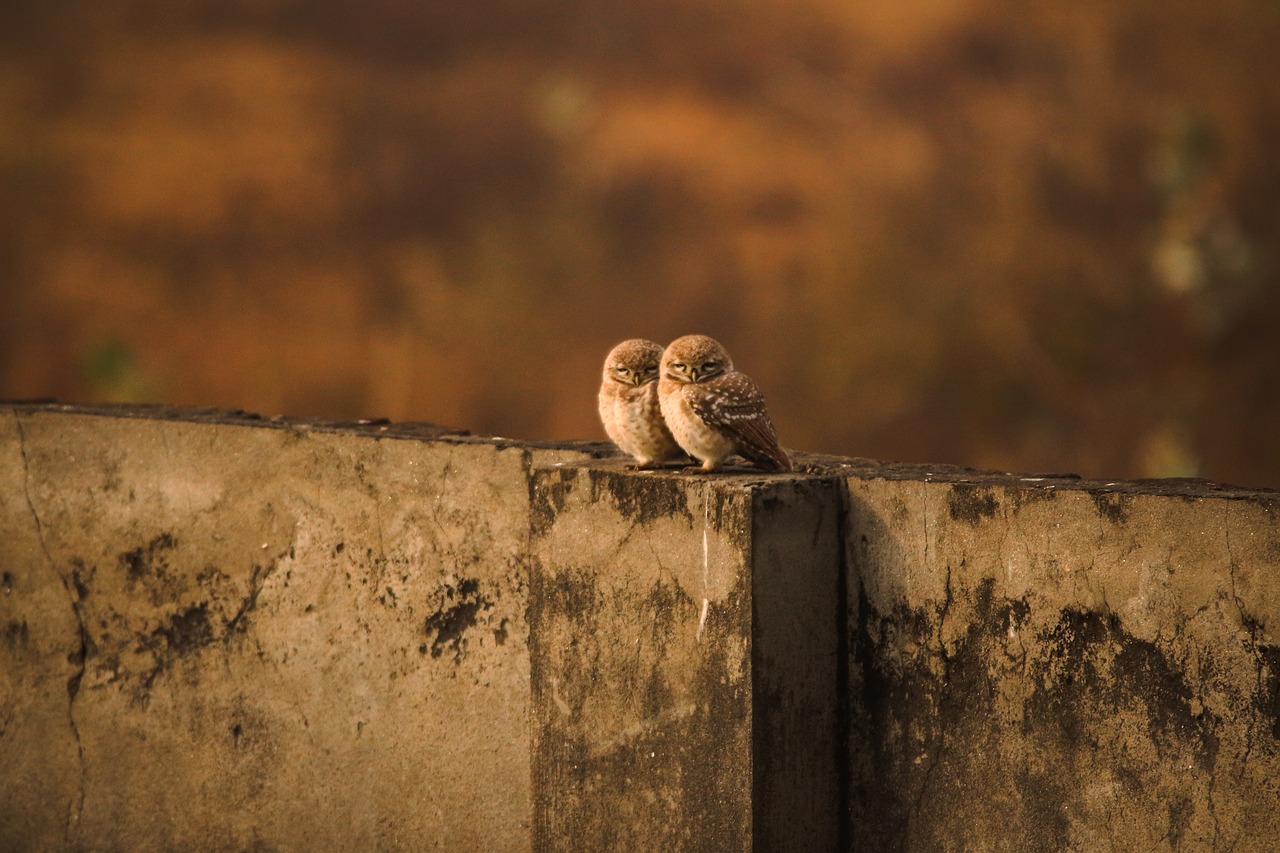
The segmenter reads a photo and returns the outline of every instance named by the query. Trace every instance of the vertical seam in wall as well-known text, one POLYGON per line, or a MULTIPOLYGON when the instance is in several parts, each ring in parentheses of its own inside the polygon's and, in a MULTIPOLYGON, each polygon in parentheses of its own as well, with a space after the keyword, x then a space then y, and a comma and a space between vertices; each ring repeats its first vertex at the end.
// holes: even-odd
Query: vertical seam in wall
POLYGON ((540 596, 534 566, 533 544, 535 533, 535 513, 537 490, 533 469, 533 453, 527 448, 521 448, 521 463, 527 486, 527 519, 521 564, 524 575, 526 597, 524 619, 527 632, 526 652, 529 663, 528 709, 529 789, 529 833, 530 851, 545 849, 545 845, 540 843, 546 830, 548 819, 542 791, 548 787, 542 779, 541 753, 540 712, 536 692, 539 638, 534 626, 540 621, 535 615, 540 596))
POLYGON ((847 545, 848 524, 850 519, 848 485, 847 478, 835 480, 836 492, 836 515, 837 554, 836 579, 836 655, 836 728, 834 743, 836 752, 837 834, 837 850, 851 850, 852 829, 850 822, 851 766, 850 743, 851 715, 850 678, 849 615, 850 610, 847 545))
POLYGON ((757 525, 759 514, 757 510, 758 490, 753 486, 747 486, 744 503, 749 516, 746 528, 749 532, 742 548, 745 568, 749 575, 745 590, 750 597, 748 634, 750 645, 745 658, 750 696, 747 706, 751 717, 749 745, 746 756, 750 783, 750 800, 748 813, 751 823, 749 834, 752 850, 764 850, 760 808, 764 800, 764 775, 757 763, 762 738, 766 735, 761 726, 762 687, 759 683, 756 664, 760 646, 759 621, 757 610, 755 546, 758 538, 757 525))
POLYGON ((68 812, 64 830, 64 842, 69 845, 83 813, 87 772, 85 763, 83 746, 74 713, 74 705, 86 669, 87 649, 87 632, 77 596, 73 591, 68 578, 58 571, 45 538, 44 527, 34 503, 30 488, 29 458, 27 453, 25 429, 16 409, 11 409, 19 439, 18 445, 23 467, 23 487, 25 500, 32 517, 42 553, 49 568, 59 579, 66 595, 77 626, 78 650, 73 653, 77 668, 68 679, 67 686, 68 698, 68 722, 75 743, 80 774, 76 799, 68 805, 68 812))

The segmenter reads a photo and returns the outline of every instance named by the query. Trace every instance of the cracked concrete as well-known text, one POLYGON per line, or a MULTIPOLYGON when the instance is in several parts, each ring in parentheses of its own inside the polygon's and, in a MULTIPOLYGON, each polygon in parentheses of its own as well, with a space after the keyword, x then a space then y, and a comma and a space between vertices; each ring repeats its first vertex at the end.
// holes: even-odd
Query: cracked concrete
POLYGON ((921 485, 862 471, 846 479, 852 515, 846 529, 850 568, 852 837, 856 849, 1073 850, 1271 850, 1280 834, 1280 705, 1271 686, 1280 636, 1280 495, 1201 484, 1110 484, 1056 481, 1051 489, 1016 478, 957 471, 921 485))
POLYGON ((58 572, 45 539, 44 526, 31 495, 30 460, 27 451, 26 436, 21 418, 14 412, 13 419, 22 465, 23 491, 41 551, 50 569, 57 573, 76 623, 76 638, 78 645, 67 658, 74 668, 67 680, 67 721, 73 739, 80 776, 77 788, 67 807, 67 816, 63 835, 64 843, 69 846, 75 843, 75 837, 83 811, 87 777, 87 768, 75 712, 75 702, 85 673, 89 642, 77 592, 73 590, 66 575, 58 572))
POLYGON ((324 424, 205 409, 0 405, 0 787, 0 849, 521 849, 1200 850, 1272 850, 1280 819, 1280 494, 1198 482, 1103 483, 796 454, 803 473, 629 471, 604 443, 555 444, 479 438, 428 425, 324 424))
POLYGON ((13 406, 0 408, 0 569, 0 779, 7 801, 0 813, 0 849, 393 849, 435 843, 456 849, 528 849, 532 809, 528 735, 529 684, 526 610, 529 465, 586 458, 594 448, 527 447, 430 430, 354 425, 351 429, 151 412, 13 406))
POLYGON ((42 485, 31 477, 34 454, 28 447, 23 426, 13 411, 0 411, 0 541, 3 545, 4 592, 0 599, 0 625, 5 626, 0 673, 0 751, 8 805, 0 811, 0 840, 21 839, 20 848, 55 849, 70 845, 84 790, 83 754, 74 712, 75 695, 84 670, 84 631, 67 578, 60 574, 45 539, 45 524, 37 508, 42 485), (14 749, 12 744, 44 743, 48 750, 14 749), (41 807, 29 810, 21 808, 28 799, 41 807))

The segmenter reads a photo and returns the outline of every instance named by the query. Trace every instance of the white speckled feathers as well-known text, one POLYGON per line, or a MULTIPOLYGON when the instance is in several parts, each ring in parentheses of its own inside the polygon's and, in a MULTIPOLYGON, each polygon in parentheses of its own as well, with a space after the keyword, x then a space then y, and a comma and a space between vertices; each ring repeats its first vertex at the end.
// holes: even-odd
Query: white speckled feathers
POLYGON ((697 385, 703 392, 687 395, 690 410, 709 426, 722 429, 736 437, 739 453, 757 464, 789 471, 790 459, 779 449, 775 428, 768 415, 763 395, 750 377, 738 371, 734 371, 697 385))

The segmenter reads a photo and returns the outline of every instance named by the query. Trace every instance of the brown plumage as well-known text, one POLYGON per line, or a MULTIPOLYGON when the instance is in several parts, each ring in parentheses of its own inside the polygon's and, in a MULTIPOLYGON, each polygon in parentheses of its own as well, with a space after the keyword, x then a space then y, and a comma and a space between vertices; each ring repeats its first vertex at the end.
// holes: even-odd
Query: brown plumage
POLYGON ((768 415, 763 395, 750 377, 736 370, 723 346, 712 338, 701 335, 688 335, 673 341, 666 349, 662 358, 658 394, 663 416, 677 443, 688 453, 701 461, 703 470, 714 470, 735 452, 764 468, 776 471, 793 470, 791 459, 778 443, 775 429, 768 415))
POLYGON ((634 457, 640 467, 684 457, 664 422, 657 397, 657 379, 663 348, 657 343, 640 338, 621 342, 611 350, 605 361, 598 397, 598 411, 605 430, 611 440, 624 452, 634 457))

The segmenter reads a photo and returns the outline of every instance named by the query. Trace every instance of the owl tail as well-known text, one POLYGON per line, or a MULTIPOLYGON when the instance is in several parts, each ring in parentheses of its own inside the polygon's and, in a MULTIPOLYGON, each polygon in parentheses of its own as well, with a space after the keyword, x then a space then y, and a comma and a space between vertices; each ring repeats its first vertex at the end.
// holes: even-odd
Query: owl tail
POLYGON ((768 470, 779 472, 792 472, 794 468, 791 458, 780 446, 775 443, 764 447, 742 447, 739 452, 750 461, 768 470))

